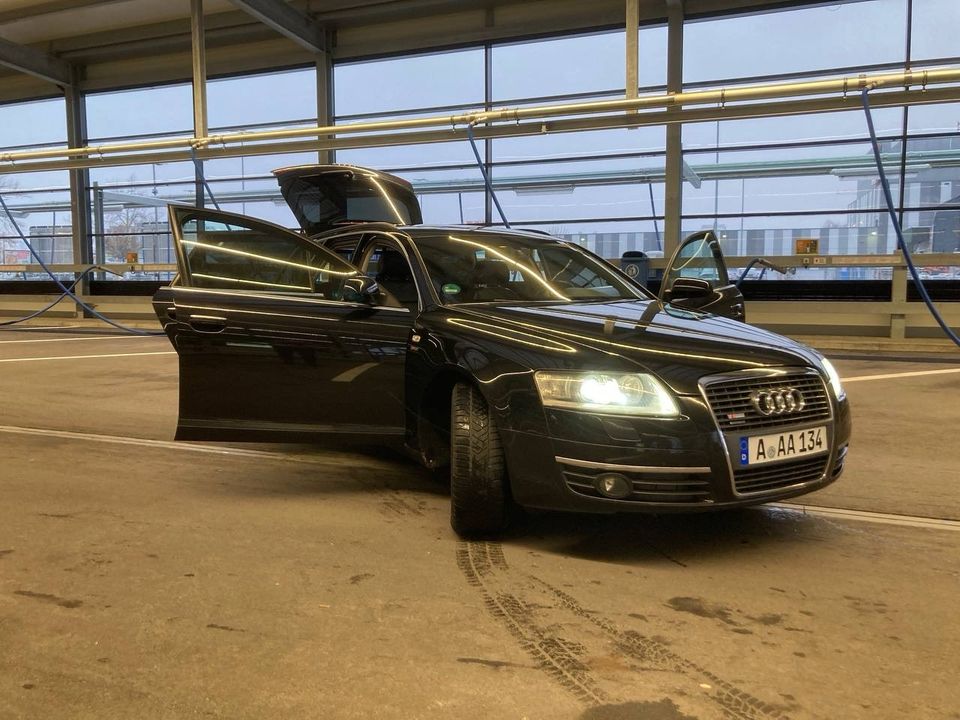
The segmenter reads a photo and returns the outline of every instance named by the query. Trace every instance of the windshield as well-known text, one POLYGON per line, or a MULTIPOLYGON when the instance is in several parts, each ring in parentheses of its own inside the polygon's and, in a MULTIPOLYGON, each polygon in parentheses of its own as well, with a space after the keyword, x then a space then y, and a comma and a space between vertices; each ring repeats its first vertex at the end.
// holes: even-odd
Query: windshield
POLYGON ((577 302, 596 300, 649 299, 648 295, 615 272, 608 264, 595 258, 575 245, 551 238, 534 238, 517 235, 466 231, 442 236, 417 237, 416 242, 431 280, 443 302, 450 303, 534 301, 577 302))

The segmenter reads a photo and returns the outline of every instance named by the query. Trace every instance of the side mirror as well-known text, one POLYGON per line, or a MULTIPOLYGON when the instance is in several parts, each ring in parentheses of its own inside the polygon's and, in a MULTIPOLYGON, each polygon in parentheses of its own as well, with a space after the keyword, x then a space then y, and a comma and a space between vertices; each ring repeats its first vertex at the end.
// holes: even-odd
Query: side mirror
POLYGON ((349 302, 373 304, 375 299, 380 293, 379 285, 375 279, 365 276, 348 277, 344 282, 343 289, 343 300, 349 302))
POLYGON ((706 299, 711 297, 714 292, 713 288, 708 281, 698 278, 679 277, 674 280, 669 289, 669 300, 694 299, 706 299))

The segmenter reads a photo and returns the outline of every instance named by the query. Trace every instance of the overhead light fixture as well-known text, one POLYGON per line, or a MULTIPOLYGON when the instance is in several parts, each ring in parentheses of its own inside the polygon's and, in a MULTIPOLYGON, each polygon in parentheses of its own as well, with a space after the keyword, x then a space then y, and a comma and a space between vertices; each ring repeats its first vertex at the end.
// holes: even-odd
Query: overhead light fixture
POLYGON ((517 195, 539 195, 562 194, 572 194, 576 188, 573 184, 567 185, 542 185, 520 186, 512 188, 517 195))

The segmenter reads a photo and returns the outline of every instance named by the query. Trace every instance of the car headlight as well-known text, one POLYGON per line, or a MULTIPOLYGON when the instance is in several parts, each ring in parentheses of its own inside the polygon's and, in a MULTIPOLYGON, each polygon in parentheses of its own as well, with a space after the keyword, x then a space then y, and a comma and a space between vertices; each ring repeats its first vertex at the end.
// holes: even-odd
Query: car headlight
POLYGON ((675 417, 679 415, 679 408, 669 391, 651 374, 594 373, 541 371, 535 374, 535 380, 543 405, 547 406, 615 414, 661 417, 675 417))
POLYGON ((845 395, 845 391, 842 386, 841 380, 838 372, 829 360, 825 358, 821 358, 821 363, 837 399, 840 400, 844 399, 845 395))

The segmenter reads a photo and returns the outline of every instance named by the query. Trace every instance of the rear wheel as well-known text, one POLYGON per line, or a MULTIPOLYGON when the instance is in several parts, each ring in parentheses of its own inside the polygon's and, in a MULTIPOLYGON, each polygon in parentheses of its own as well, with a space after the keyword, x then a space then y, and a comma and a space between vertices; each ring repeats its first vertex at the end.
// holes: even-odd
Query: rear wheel
POLYGON ((458 534, 465 537, 478 537, 494 535, 503 530, 506 524, 508 501, 506 474, 502 448, 494 419, 486 402, 473 386, 461 383, 454 386, 451 402, 451 525, 458 534))

